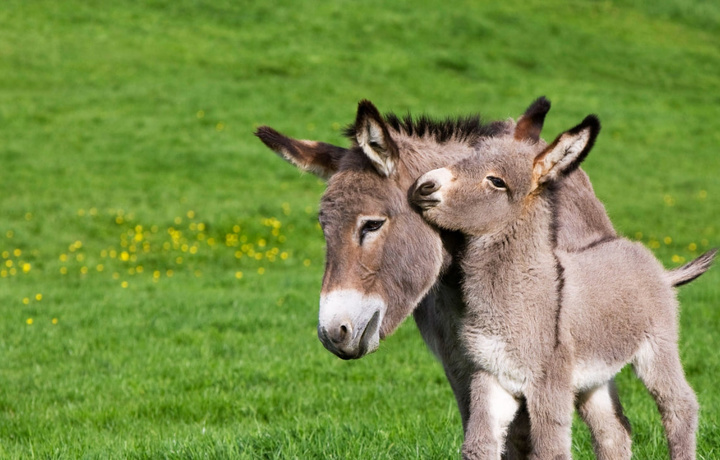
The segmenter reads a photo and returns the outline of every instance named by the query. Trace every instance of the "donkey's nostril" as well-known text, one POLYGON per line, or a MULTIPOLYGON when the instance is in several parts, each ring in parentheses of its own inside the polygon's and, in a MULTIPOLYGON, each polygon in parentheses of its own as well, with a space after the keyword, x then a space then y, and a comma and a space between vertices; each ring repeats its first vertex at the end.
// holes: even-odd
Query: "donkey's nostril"
POLYGON ((417 192, 418 195, 423 197, 427 196, 431 194, 439 189, 439 185, 434 181, 430 180, 423 183, 418 187, 417 192))
POLYGON ((352 328, 350 324, 346 322, 342 324, 337 328, 330 331, 328 335, 332 342, 336 344, 342 344, 346 343, 349 339, 352 333, 352 328))
POLYGON ((440 183, 433 179, 427 179, 417 185, 414 189, 410 198, 413 203, 423 209, 426 210, 438 204, 440 199, 432 194, 441 188, 440 183))

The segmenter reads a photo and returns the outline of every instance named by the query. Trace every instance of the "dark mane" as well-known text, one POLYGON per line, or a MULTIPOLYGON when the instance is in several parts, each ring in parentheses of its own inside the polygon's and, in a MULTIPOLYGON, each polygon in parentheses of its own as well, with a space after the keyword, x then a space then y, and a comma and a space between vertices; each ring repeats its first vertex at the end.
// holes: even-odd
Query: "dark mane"
MULTIPOLYGON (((491 137, 499 134, 505 130, 506 122, 498 122, 482 123, 480 115, 472 115, 455 118, 447 118, 440 120, 423 115, 414 120, 410 113, 401 118, 393 113, 387 113, 384 117, 388 127, 395 131, 409 136, 422 137, 432 137, 439 143, 444 143, 452 139, 462 142, 471 143, 481 137, 491 137)), ((355 125, 351 124, 345 128, 344 135, 351 140, 355 139, 357 130, 355 125)))

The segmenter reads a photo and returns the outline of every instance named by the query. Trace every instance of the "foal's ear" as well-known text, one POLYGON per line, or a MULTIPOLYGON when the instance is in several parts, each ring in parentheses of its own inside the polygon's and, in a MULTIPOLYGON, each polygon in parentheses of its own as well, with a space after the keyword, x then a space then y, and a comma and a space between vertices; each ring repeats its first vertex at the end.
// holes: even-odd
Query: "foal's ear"
POLYGON ((600 130, 600 121, 595 115, 589 115, 577 126, 563 133, 541 153, 535 158, 533 168, 533 180, 537 185, 560 178, 576 169, 585 158, 591 149, 600 130))
POLYGON ((254 134, 268 147, 301 170, 310 172, 322 178, 326 179, 336 172, 341 157, 346 153, 347 149, 329 144, 315 141, 301 140, 290 138, 267 126, 260 126, 254 134))
POLYGON ((364 153, 371 161, 376 170, 383 176, 388 177, 393 174, 399 157, 398 148, 394 141, 390 135, 386 124, 376 107, 370 101, 364 100, 359 103, 359 105, 353 132, 356 141, 364 153))
POLYGON ((539 141, 544 122, 545 117, 551 106, 550 101, 543 96, 537 99, 528 107, 523 115, 519 119, 515 128, 514 137, 518 140, 527 140, 534 143, 539 141))

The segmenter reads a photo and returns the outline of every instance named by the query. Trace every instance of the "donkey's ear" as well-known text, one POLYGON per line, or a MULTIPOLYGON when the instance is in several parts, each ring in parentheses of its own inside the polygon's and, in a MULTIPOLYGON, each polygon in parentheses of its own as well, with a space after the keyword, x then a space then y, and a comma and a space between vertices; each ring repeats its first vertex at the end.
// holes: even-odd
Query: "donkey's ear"
POLYGON ((560 178, 576 169, 585 158, 591 149, 600 130, 600 121, 595 115, 589 115, 578 125, 570 130, 563 133, 541 153, 534 159, 533 178, 537 185, 560 178))
POLYGON ((326 179, 337 171, 340 158, 346 153, 347 149, 329 144, 315 141, 301 140, 290 138, 267 126, 260 126, 254 134, 267 146, 288 161, 303 171, 307 171, 326 179))
POLYGON ((383 176, 388 177, 394 172, 399 155, 397 146, 390 135, 386 124, 376 107, 370 101, 364 100, 359 103, 354 130, 355 140, 365 154, 371 161, 376 170, 383 176))
POLYGON ((534 143, 539 141, 544 122, 545 117, 551 106, 550 101, 543 96, 537 99, 528 107, 523 115, 519 119, 515 128, 514 137, 518 140, 527 140, 534 143))

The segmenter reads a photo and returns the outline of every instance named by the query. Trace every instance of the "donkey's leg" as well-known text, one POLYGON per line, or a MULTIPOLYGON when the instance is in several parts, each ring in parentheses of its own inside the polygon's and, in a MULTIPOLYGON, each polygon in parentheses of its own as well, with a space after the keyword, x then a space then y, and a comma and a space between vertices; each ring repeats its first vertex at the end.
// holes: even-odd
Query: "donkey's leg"
POLYGON ((569 349, 562 345, 558 345, 553 351, 541 376, 529 384, 526 393, 526 398, 528 410, 530 416, 532 452, 530 458, 540 460, 552 459, 557 460, 571 460, 571 439, 572 417, 574 406, 574 395, 571 378, 571 365, 569 349))
POLYGON ((696 434, 699 408, 695 394, 685 379, 678 352, 676 341, 658 337, 651 341, 647 341, 640 349, 633 362, 635 372, 644 383, 655 400, 661 415, 667 438, 671 459, 695 459, 696 441, 696 434))
POLYGON ((614 380, 612 380, 603 385, 578 396, 577 407, 579 414, 589 428, 593 439, 594 450, 597 458, 600 460, 631 459, 631 451, 630 424, 622 409, 614 380))
POLYGON ((494 377, 485 371, 477 371, 473 376, 471 386, 470 413, 466 429, 465 438, 462 449, 463 460, 477 459, 501 459, 506 436, 507 428, 513 420, 520 405, 516 399, 500 386, 494 377))

